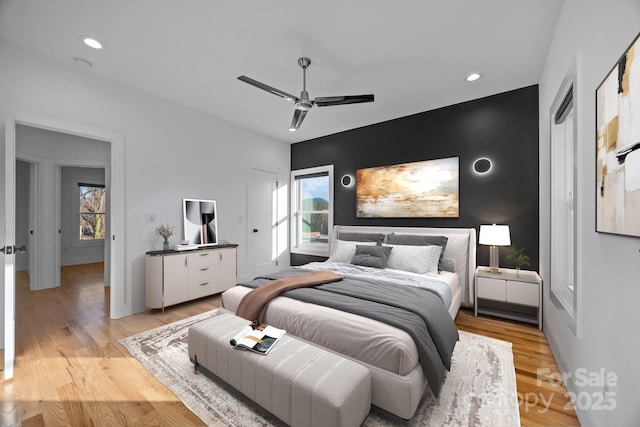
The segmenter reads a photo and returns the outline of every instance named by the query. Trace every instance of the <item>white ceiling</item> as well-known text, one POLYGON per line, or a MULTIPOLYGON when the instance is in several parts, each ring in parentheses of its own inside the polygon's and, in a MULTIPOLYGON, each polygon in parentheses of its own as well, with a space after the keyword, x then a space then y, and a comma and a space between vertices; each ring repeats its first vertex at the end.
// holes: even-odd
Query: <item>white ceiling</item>
POLYGON ((0 40, 72 65, 74 58, 84 58, 94 65, 87 72, 142 90, 286 142, 302 141, 538 83, 563 0, 356 0, 352 1, 256 0, 0 0, 0 40), (374 103, 312 108, 298 132, 287 131, 293 114, 293 103, 236 80, 242 74, 299 97, 302 86, 302 71, 296 61, 306 55, 313 61, 307 73, 307 89, 311 97, 375 93, 374 103), (82 45, 80 35, 90 35, 102 41, 106 47, 98 52, 82 45), (473 83, 465 82, 465 76, 477 70, 484 77, 473 83))

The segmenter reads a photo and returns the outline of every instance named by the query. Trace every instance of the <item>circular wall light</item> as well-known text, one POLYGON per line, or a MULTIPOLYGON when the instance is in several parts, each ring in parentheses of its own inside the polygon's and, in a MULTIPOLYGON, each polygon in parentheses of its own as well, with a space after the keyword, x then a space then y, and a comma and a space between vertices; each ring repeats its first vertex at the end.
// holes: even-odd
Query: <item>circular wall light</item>
POLYGON ((346 188, 349 187, 351 187, 354 183, 355 180, 354 179, 351 175, 347 174, 346 174, 342 176, 341 181, 341 185, 346 188))
POLYGON ((472 167, 474 172, 475 173, 479 175, 484 175, 489 173, 492 169, 492 162, 489 158, 485 157, 482 157, 475 160, 472 167))

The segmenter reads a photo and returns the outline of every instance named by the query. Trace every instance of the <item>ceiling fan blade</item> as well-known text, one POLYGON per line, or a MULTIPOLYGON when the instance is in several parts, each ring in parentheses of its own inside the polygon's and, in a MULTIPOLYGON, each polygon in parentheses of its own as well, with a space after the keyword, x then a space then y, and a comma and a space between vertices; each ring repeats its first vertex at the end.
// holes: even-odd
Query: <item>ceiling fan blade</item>
POLYGON ((243 75, 238 77, 238 80, 242 81, 256 87, 281 97, 289 101, 297 101, 298 99, 297 97, 275 88, 260 82, 243 75))
POLYGON ((295 109, 293 118, 289 129, 290 131, 294 131, 298 129, 302 123, 308 111, 309 110, 303 110, 295 109))
POLYGON ((317 107, 340 105, 370 102, 374 101, 374 94, 369 94, 367 95, 338 96, 326 97, 321 97, 315 98, 314 103, 317 107))

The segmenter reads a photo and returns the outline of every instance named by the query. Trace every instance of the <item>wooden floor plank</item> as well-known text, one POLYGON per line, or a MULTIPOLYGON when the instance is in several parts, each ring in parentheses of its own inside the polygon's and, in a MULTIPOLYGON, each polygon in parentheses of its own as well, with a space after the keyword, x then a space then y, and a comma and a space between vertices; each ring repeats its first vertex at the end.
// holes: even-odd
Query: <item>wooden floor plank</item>
MULTIPOLYGON (((1 390, 0 423, 7 424, 21 422, 23 426, 92 425, 145 425, 152 426, 205 425, 118 343, 119 339, 220 307, 220 296, 207 298, 169 308, 163 313, 157 310, 113 320, 109 318, 109 289, 103 286, 103 263, 61 268, 61 287, 33 292, 29 290, 29 277, 24 271, 16 274, 16 362, 14 380, 3 381, 1 390)), ((540 375, 540 367, 554 373, 558 370, 545 337, 535 326, 483 316, 476 319, 471 311, 461 310, 455 322, 460 330, 512 342, 518 391, 521 399, 520 411, 522 426, 546 425, 573 426, 580 424, 569 404, 564 387, 540 375)))

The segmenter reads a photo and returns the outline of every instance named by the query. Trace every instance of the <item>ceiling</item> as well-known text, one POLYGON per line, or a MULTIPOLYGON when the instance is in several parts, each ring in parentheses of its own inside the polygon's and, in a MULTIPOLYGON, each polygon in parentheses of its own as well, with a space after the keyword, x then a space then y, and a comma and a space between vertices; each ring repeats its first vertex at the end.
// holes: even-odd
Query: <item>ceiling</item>
POLYGON ((74 58, 81 58, 93 64, 86 72, 130 86, 285 142, 297 142, 397 118, 538 83, 563 0, 356 0, 352 1, 256 0, 221 1, 209 0, 0 0, 0 40, 74 66, 74 58), (302 86, 302 70, 296 62, 301 55, 312 58, 307 74, 307 89, 311 98, 338 95, 375 94, 375 102, 311 109, 298 132, 288 132, 294 104, 236 79, 242 74, 299 97, 302 86), (105 44, 101 51, 85 47, 79 36, 90 35, 105 44), (483 78, 471 84, 464 79, 471 72, 480 72, 483 78))

